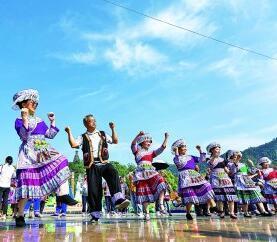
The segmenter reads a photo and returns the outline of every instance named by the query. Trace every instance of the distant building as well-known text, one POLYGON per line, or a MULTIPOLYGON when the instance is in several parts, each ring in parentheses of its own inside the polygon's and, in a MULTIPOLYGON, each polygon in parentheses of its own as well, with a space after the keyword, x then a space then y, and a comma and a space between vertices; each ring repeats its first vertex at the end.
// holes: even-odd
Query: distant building
POLYGON ((75 155, 73 161, 74 162, 79 162, 80 160, 78 153, 78 150, 75 151, 75 155))

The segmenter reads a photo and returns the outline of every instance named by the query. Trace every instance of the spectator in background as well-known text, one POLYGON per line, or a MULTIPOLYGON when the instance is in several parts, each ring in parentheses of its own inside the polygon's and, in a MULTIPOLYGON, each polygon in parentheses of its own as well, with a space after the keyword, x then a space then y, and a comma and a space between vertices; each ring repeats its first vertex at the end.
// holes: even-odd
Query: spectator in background
POLYGON ((81 188, 82 202, 82 214, 85 215, 89 212, 88 201, 88 190, 87 179, 87 175, 84 175, 84 178, 81 184, 81 188))
MULTIPOLYGON (((125 181, 125 178, 124 177, 120 177, 120 183, 121 191, 125 199, 126 197, 129 201, 129 190, 127 185, 125 181)), ((125 208, 120 211, 124 214, 127 213, 127 208, 125 208)))
POLYGON ((16 176, 15 170, 14 166, 12 166, 13 159, 11 156, 7 156, 5 160, 5 164, 1 165, 0 168, 0 207, 2 207, 2 214, 1 219, 6 219, 8 205, 8 201, 11 184, 13 187, 12 181, 16 176))
POLYGON ((106 180, 103 179, 102 186, 104 194, 105 199, 105 203, 107 216, 108 217, 113 214, 115 209, 114 206, 108 185, 106 181, 106 180))
POLYGON ((129 183, 128 181, 129 186, 130 198, 133 209, 135 214, 141 217, 143 217, 143 212, 142 205, 137 203, 136 192, 136 186, 134 180, 134 170, 132 173, 131 171, 128 175, 129 183))

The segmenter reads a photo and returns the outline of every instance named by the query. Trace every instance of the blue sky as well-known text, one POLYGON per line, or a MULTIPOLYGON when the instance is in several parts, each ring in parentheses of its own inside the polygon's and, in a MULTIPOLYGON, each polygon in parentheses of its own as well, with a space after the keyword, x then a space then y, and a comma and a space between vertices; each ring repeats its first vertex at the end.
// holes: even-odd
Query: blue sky
MULTIPOLYGON (((11 109, 13 93, 26 88, 36 88, 40 93, 40 100, 37 115, 46 120, 46 112, 52 111, 56 113, 58 127, 62 130, 51 144, 68 156, 69 160, 73 160, 74 152, 69 146, 63 128, 69 124, 76 136, 83 132, 82 117, 88 113, 93 113, 97 120, 99 129, 109 132, 108 121, 115 121, 121 143, 111 147, 111 159, 127 163, 134 162, 129 146, 132 139, 141 130, 148 132, 153 136, 155 148, 162 141, 165 130, 170 134, 169 146, 161 158, 171 163, 172 158, 169 147, 178 138, 187 139, 191 153, 195 154, 194 145, 199 144, 205 147, 210 142, 215 140, 221 143, 224 151, 231 148, 243 149, 270 141, 277 134, 277 62, 258 56, 237 50, 154 21, 108 4, 101 0, 87 1, 43 1, 0 1, 0 70, 1 94, 0 98, 1 120, 0 138, 1 148, 0 159, 10 154, 16 157, 20 142, 14 130, 14 120, 19 114, 11 109)), ((122 4, 167 21, 220 39, 277 57, 277 1, 241 0, 206 0, 168 1, 159 1, 118 1, 122 4)))

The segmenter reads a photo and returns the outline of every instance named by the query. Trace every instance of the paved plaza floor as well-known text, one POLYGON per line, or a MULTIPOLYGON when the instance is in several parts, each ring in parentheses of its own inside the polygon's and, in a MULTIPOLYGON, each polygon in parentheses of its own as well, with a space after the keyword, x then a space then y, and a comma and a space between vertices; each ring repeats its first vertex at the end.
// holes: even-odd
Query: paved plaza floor
POLYGON ((89 217, 83 217, 77 214, 70 214, 65 217, 58 218, 47 215, 42 218, 26 219, 27 225, 25 228, 16 228, 15 223, 13 219, 8 219, 4 222, 0 221, 0 241, 26 241, 30 242, 35 241, 45 241, 49 242, 56 241, 95 241, 99 242, 104 241, 193 241, 209 241, 213 242, 220 241, 276 241, 277 235, 276 229, 277 227, 277 216, 267 218, 257 217, 250 219, 241 217, 237 220, 231 220, 230 218, 220 219, 215 216, 211 218, 201 217, 193 221, 186 221, 184 214, 180 214, 169 217, 157 217, 153 216, 151 220, 146 222, 134 216, 129 215, 121 218, 103 218, 96 223, 89 223, 89 217))

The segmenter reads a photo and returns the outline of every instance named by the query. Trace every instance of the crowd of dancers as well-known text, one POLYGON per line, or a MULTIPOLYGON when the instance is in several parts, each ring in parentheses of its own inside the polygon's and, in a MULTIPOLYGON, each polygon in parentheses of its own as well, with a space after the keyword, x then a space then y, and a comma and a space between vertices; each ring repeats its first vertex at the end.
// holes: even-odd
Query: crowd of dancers
MULTIPOLYGON (((200 146, 196 146, 200 156, 192 156, 187 153, 187 144, 184 139, 179 139, 172 144, 171 149, 173 160, 178 170, 178 195, 186 209, 186 219, 192 220, 191 210, 193 205, 198 209, 205 206, 204 213, 208 216, 216 212, 220 218, 224 218, 227 209, 231 219, 237 219, 237 211, 242 208, 244 217, 250 218, 250 207, 257 206, 260 216, 272 216, 277 208, 277 199, 276 188, 277 174, 275 169, 270 166, 271 162, 269 158, 263 157, 259 159, 256 168, 251 160, 246 164, 241 162, 242 156, 241 152, 236 150, 229 150, 223 159, 221 155, 221 145, 215 142, 209 144, 206 149, 206 154, 200 146), (200 162, 207 162, 206 174, 200 174, 199 167, 200 162)), ((17 205, 15 217, 16 226, 21 227, 25 226, 24 210, 27 202, 31 200, 42 199, 52 193, 56 193, 57 204, 76 205, 77 201, 70 196, 68 180, 70 176, 67 158, 51 146, 46 139, 53 139, 59 131, 56 126, 54 113, 48 113, 49 126, 35 114, 38 105, 39 95, 35 89, 27 89, 16 93, 13 98, 13 108, 20 111, 20 117, 15 120, 15 129, 22 142, 19 149, 19 154, 16 169, 12 166, 12 157, 7 157, 5 164, 0 167, 0 201, 3 213, 2 218, 7 214, 7 201, 11 186, 13 193, 14 201, 17 205)), ((83 153, 83 159, 86 170, 87 200, 92 222, 98 221, 101 216, 104 178, 110 195, 109 204, 119 211, 124 211, 129 206, 130 202, 124 194, 118 172, 109 161, 108 144, 118 144, 118 137, 114 123, 108 123, 111 130, 111 137, 103 131, 99 131, 96 127, 96 118, 90 114, 82 118, 86 131, 75 139, 69 126, 65 128, 70 146, 74 148, 81 148, 83 153)), ((159 148, 154 150, 151 149, 152 137, 141 130, 131 143, 131 150, 134 156, 137 166, 131 177, 132 203, 141 208, 144 220, 150 220, 149 203, 156 203, 156 208, 162 216, 167 216, 169 211, 165 207, 167 196, 168 185, 161 173, 156 170, 152 163, 154 158, 160 155, 166 149, 169 135, 165 133, 163 142, 159 148)))

